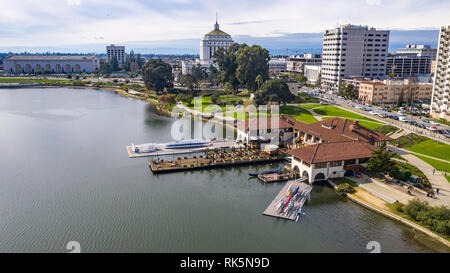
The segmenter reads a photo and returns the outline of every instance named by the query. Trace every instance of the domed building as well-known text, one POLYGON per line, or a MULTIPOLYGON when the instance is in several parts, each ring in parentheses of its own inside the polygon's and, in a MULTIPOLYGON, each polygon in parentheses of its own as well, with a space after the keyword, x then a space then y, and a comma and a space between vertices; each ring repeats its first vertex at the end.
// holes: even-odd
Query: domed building
POLYGON ((213 63, 214 59, 213 54, 221 47, 225 47, 223 48, 228 49, 234 42, 230 35, 220 30, 218 22, 217 23, 217 19, 213 30, 204 35, 200 43, 200 64, 203 66, 208 66, 213 63))

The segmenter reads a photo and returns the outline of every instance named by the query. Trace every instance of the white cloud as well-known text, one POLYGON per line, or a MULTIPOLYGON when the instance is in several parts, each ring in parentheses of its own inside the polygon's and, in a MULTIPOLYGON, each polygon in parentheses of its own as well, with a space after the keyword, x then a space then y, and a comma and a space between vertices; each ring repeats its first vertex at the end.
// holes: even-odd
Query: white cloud
POLYGON ((377 5, 381 5, 381 0, 366 0, 367 4, 371 6, 377 5))
POLYGON ((66 3, 70 6, 79 6, 81 4, 81 0, 66 0, 66 3))

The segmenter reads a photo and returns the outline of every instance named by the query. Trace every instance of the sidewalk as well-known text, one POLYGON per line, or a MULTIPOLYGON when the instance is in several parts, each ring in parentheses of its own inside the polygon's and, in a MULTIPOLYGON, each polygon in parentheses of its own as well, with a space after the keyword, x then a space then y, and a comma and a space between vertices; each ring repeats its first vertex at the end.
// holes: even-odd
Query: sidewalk
POLYGON ((439 188, 440 192, 439 195, 436 195, 437 199, 430 200, 429 203, 432 205, 444 205, 450 208, 450 184, 444 176, 442 172, 437 171, 433 175, 433 167, 424 161, 420 159, 412 154, 403 154, 402 157, 406 159, 409 163, 415 166, 425 174, 429 180, 432 185, 433 189, 439 188))

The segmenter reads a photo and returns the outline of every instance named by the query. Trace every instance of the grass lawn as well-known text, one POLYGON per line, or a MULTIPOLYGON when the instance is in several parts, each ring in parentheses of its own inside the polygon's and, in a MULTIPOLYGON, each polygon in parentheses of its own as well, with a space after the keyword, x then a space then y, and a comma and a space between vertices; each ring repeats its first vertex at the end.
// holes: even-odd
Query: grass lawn
POLYGON ((422 142, 408 148, 406 148, 410 151, 438 158, 443 159, 448 161, 450 158, 450 145, 449 145, 442 143, 429 139, 427 140, 422 142))
POLYGON ((321 106, 313 110, 316 113, 320 115, 326 116, 341 117, 350 119, 354 119, 372 121, 377 122, 374 120, 366 117, 337 107, 335 106, 327 105, 325 106, 321 106))
POLYGON ((352 186, 352 187, 356 187, 357 185, 358 184, 354 181, 346 178, 336 178, 338 179, 333 179, 341 183, 346 183, 352 186))
POLYGON ((291 116, 296 119, 303 122, 308 123, 313 123, 318 121, 310 112, 300 107, 294 106, 281 106, 280 109, 281 114, 285 114, 291 116))
POLYGON ((375 129, 375 131, 380 133, 384 135, 388 135, 390 133, 394 133, 399 130, 399 128, 392 126, 388 125, 384 125, 384 126, 379 127, 375 129))
MULTIPOLYGON (((381 126, 383 126, 383 124, 376 122, 367 121, 363 120, 359 120, 359 124, 362 126, 372 130, 379 128, 381 126)), ((323 121, 324 120, 330 119, 335 117, 322 117, 323 121)), ((351 118, 346 118, 349 120, 354 121, 357 119, 351 118)))
POLYGON ((301 104, 300 106, 303 108, 312 109, 324 106, 320 104, 301 104))
MULTIPOLYGON (((435 169, 446 173, 450 173, 450 164, 445 162, 418 155, 413 155, 421 159, 429 164, 435 169)), ((446 177, 450 184, 450 175, 447 175, 446 177)))

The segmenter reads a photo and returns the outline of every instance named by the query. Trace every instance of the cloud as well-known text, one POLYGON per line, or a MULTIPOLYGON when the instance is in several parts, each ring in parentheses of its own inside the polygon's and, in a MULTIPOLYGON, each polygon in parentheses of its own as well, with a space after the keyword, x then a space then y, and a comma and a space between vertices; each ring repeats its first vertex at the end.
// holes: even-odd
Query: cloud
POLYGON ((67 4, 67 5, 72 6, 80 6, 81 2, 81 0, 66 0, 67 4))
POLYGON ((448 24, 448 15, 450 11, 450 1, 430 0, 400 0, 392 1, 370 0, 277 0, 230 0, 226 1, 214 0, 93 0, 86 1, 78 0, 24 0, 18 1, 0 0, 0 40, 3 46, 17 47, 22 46, 60 46, 80 44, 91 44, 124 43, 132 41, 158 41, 165 40, 198 39, 213 28, 216 11, 219 12, 220 28, 235 37, 246 35, 253 37, 277 37, 281 34, 304 33, 317 33, 341 24, 351 23, 371 26, 381 29, 438 29, 441 25, 448 24))

